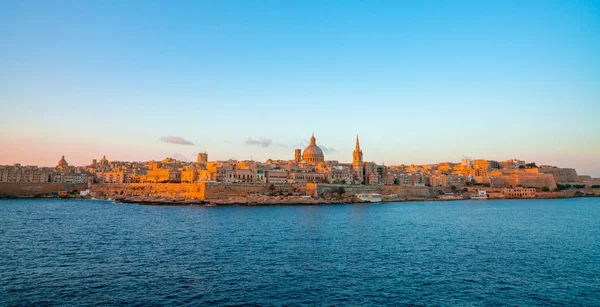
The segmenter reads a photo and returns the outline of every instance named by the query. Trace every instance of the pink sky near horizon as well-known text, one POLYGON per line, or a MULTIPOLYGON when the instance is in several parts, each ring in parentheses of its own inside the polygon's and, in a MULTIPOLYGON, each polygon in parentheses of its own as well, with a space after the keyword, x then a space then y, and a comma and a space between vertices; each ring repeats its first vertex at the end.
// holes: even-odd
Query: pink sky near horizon
MULTIPOLYGON (((170 157, 195 161, 197 153, 207 151, 209 155, 209 160, 226 160, 232 158, 239 160, 252 159, 263 162, 267 159, 281 159, 286 160, 293 159, 293 148, 262 148, 258 151, 255 147, 230 152, 221 148, 210 149, 197 146, 187 146, 161 143, 158 138, 154 144, 143 141, 140 145, 130 144, 120 144, 109 146, 83 139, 76 141, 72 141, 61 138, 49 138, 33 140, 0 138, 0 148, 3 148, 0 157, 0 165, 11 165, 16 164, 54 167, 63 154, 70 165, 89 165, 93 159, 100 159, 105 154, 109 160, 126 161, 138 161, 161 160, 166 157, 170 157)), ((579 175, 589 175, 595 177, 600 177, 600 170, 598 162, 598 156, 593 153, 585 154, 560 153, 545 152, 541 151, 534 154, 525 154, 525 157, 513 155, 504 157, 498 156, 483 155, 479 156, 475 155, 468 157, 475 159, 503 160, 517 158, 543 165, 553 165, 566 168, 575 168, 579 175)), ((430 164, 442 162, 459 162, 463 157, 454 155, 436 161, 435 158, 444 155, 421 155, 415 156, 416 149, 407 156, 400 153, 391 158, 382 158, 373 148, 369 148, 367 140, 361 140, 361 145, 365 156, 365 160, 387 165, 404 164, 430 164)), ((326 153, 326 159, 337 160, 343 163, 351 161, 352 148, 348 147, 331 153, 326 153)))

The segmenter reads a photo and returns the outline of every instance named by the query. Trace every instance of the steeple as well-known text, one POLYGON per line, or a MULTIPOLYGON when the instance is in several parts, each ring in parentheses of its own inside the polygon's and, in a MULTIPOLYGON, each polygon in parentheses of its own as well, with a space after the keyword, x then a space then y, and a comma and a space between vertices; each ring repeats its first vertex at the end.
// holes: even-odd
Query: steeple
POLYGON ((355 149, 353 152, 353 162, 352 164, 359 184, 364 182, 363 156, 363 153, 360 147, 359 141, 358 134, 356 136, 356 140, 355 149))
POLYGON ((310 140, 310 145, 312 146, 316 145, 316 140, 314 136, 314 132, 313 132, 311 137, 310 140))

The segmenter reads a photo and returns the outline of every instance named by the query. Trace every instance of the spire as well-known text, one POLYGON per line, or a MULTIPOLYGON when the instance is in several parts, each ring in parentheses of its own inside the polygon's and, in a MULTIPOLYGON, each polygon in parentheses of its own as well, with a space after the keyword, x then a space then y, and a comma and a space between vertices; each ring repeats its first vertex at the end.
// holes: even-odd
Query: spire
POLYGON ((356 144, 355 148, 356 150, 360 150, 360 148, 358 134, 356 136, 356 144))
POLYGON ((314 132, 313 132, 310 140, 310 144, 311 146, 315 146, 316 144, 316 140, 314 136, 314 132))

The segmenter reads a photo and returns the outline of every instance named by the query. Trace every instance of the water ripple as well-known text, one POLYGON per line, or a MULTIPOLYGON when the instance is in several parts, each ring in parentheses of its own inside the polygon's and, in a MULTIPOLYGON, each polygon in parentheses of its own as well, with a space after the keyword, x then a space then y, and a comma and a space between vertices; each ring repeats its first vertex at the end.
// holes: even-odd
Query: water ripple
POLYGON ((295 305, 533 305, 600 305, 600 199, 587 198, 560 200, 492 201, 476 205, 472 202, 444 202, 325 206, 243 207, 158 207, 116 204, 100 201, 58 200, 0 200, 0 306, 45 305, 295 305))

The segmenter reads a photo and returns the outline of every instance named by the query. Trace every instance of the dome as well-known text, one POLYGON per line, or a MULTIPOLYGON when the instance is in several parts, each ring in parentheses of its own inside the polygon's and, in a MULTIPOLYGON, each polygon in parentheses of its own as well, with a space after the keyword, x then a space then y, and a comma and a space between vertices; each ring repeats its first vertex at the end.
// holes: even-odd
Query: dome
POLYGON ((324 157, 323 151, 316 145, 308 145, 304 150, 303 154, 303 158, 318 156, 320 157, 324 157))
POLYGON ((313 163, 317 163, 325 161, 323 152, 320 147, 319 148, 316 144, 316 140, 313 134, 310 140, 310 144, 305 148, 303 153, 302 156, 302 160, 313 163))
POLYGON ((68 164, 66 160, 65 159, 64 154, 61 159, 58 163, 58 167, 65 168, 63 167, 68 167, 68 164))

